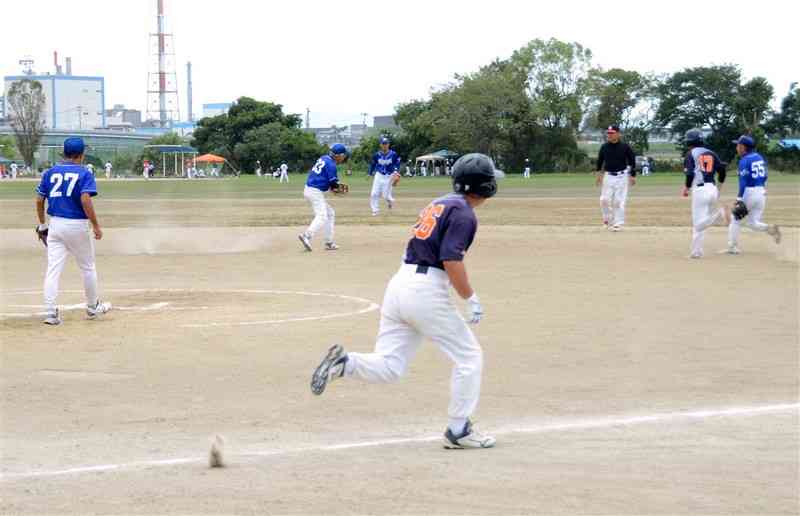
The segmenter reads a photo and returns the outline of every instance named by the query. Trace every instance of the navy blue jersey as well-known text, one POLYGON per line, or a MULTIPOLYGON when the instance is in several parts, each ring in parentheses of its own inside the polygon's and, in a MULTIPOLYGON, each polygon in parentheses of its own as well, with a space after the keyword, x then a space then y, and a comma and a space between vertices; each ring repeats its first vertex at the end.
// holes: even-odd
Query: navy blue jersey
POLYGON ((385 155, 381 150, 375 153, 369 167, 369 174, 372 175, 377 172, 383 175, 388 175, 393 173, 399 171, 401 161, 399 155, 393 150, 389 150, 385 155))
POLYGON ((37 188, 37 194, 47 199, 48 208, 47 213, 51 216, 73 219, 88 219, 81 203, 81 195, 87 193, 91 196, 97 195, 97 188, 94 176, 83 165, 68 163, 62 163, 46 171, 42 176, 40 183, 37 188))
POLYGON ((442 197, 435 200, 423 209, 413 229, 413 236, 407 246, 404 258, 406 264, 424 265, 444 269, 443 261, 462 261, 466 252, 472 244, 478 225, 474 211, 462 195, 453 193, 442 197))
POLYGON ((715 184, 715 174, 718 174, 718 179, 720 184, 724 183, 726 176, 726 166, 714 152, 704 147, 695 147, 690 149, 685 159, 684 168, 686 176, 685 186, 688 188, 707 183, 715 184))
POLYGON ((324 192, 330 189, 332 184, 338 183, 337 166, 335 161, 330 155, 325 155, 320 157, 310 171, 307 180, 306 185, 310 187, 316 188, 324 192))

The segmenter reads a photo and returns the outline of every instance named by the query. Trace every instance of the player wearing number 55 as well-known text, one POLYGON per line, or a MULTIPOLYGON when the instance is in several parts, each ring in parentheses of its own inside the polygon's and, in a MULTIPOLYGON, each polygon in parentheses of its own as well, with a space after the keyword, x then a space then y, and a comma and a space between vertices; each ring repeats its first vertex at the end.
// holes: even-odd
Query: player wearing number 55
POLYGON ((95 178, 82 164, 84 156, 85 144, 81 138, 71 137, 65 140, 63 146, 64 161, 44 173, 37 189, 36 207, 39 224, 35 230, 47 249, 48 264, 44 286, 44 299, 46 315, 43 323, 56 326, 62 322, 56 302, 58 294, 60 276, 69 254, 74 257, 82 274, 86 301, 86 311, 88 319, 93 319, 111 310, 111 304, 99 301, 94 244, 89 229, 90 223, 94 238, 100 240, 103 236, 92 202, 92 197, 98 194, 95 178), (49 218, 49 225, 45 219, 45 201, 49 218))
POLYGON ((454 364, 450 385, 449 419, 443 442, 445 448, 488 448, 494 446, 495 438, 478 433, 470 421, 479 401, 483 361, 482 350, 475 336, 451 300, 449 289, 451 285, 469 306, 469 323, 477 324, 484 314, 481 304, 469 281, 463 260, 476 234, 477 220, 474 210, 497 192, 496 178, 503 173, 495 169, 492 160, 483 154, 468 154, 458 159, 453 169, 453 193, 434 200, 421 213, 412 231, 401 267, 389 282, 381 309, 380 324, 374 353, 346 353, 341 345, 333 345, 312 375, 311 388, 314 394, 321 394, 329 382, 342 377, 350 377, 373 383, 395 382, 406 374, 409 364, 425 337, 430 338, 454 364))

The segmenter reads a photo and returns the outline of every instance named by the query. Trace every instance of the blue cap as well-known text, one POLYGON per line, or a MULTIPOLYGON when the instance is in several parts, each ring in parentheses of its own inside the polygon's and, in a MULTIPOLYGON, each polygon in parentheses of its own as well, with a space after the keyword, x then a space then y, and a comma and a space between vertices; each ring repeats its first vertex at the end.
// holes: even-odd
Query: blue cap
POLYGON ((380 144, 389 144, 390 142, 389 138, 385 136, 382 136, 379 141, 380 144))
POLYGON ((333 145, 332 145, 330 149, 332 154, 344 154, 348 156, 350 155, 350 153, 345 145, 338 143, 333 145))
POLYGON ((79 137, 70 137, 65 140, 63 146, 63 154, 66 156, 77 156, 83 154, 85 149, 85 144, 83 139, 79 137))
POLYGON ((755 147, 755 143, 754 139, 750 136, 746 135, 741 135, 737 140, 733 140, 732 143, 737 144, 741 144, 745 146, 750 148, 754 148, 755 147))

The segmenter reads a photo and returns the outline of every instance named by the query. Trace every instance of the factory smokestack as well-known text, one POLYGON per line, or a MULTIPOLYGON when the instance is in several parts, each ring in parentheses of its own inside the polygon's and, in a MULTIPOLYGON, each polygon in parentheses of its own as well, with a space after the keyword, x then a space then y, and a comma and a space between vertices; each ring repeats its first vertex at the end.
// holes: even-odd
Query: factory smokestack
POLYGON ((66 57, 66 75, 71 77, 72 73, 72 62, 71 57, 66 57))
POLYGON ((187 62, 187 101, 188 115, 187 119, 189 122, 193 122, 193 113, 192 109, 193 105, 192 92, 192 66, 191 62, 187 62))
POLYGON ((54 58, 55 75, 61 75, 62 71, 61 66, 58 61, 58 53, 59 52, 55 51, 53 52, 54 58))

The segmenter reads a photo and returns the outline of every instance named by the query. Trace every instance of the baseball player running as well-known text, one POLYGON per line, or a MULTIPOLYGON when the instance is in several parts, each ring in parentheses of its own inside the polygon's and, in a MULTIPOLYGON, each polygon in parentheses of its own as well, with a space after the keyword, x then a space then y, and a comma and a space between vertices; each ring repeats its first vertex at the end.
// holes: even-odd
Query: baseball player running
POLYGON ((730 221, 728 233, 728 246, 727 253, 735 255, 740 253, 738 242, 742 219, 746 218, 745 223, 751 230, 765 232, 773 237, 776 244, 781 242, 781 233, 778 225, 769 225, 760 221, 766 204, 766 184, 768 177, 766 160, 759 153, 755 152, 755 142, 752 137, 744 135, 731 143, 736 143, 736 151, 739 157, 739 187, 736 204, 734 208, 734 218, 730 221))
POLYGON ((107 179, 111 179, 112 175, 113 166, 111 162, 107 161, 104 166, 105 170, 105 175, 107 179))
POLYGON ((698 259, 703 257, 703 246, 705 231, 721 218, 728 219, 729 215, 723 207, 713 210, 719 198, 719 191, 715 183, 715 174, 717 174, 720 188, 726 179, 726 166, 714 152, 704 147, 704 138, 702 132, 698 129, 691 129, 685 133, 685 142, 689 150, 684 161, 685 183, 681 195, 688 197, 690 190, 692 195, 692 220, 693 228, 690 259, 698 259))
POLYGON ((301 233, 298 237, 306 250, 310 252, 312 248, 311 242, 315 234, 324 227, 326 232, 325 249, 333 251, 339 249, 334 240, 335 211, 325 199, 325 192, 330 190, 336 193, 343 193, 347 192, 347 186, 338 184, 337 165, 346 161, 351 154, 343 144, 334 144, 331 148, 329 154, 320 157, 309 172, 304 192, 304 197, 311 205, 315 216, 305 232, 301 233))
POLYGON ((400 162, 400 158, 395 151, 389 149, 390 141, 386 136, 379 138, 380 150, 374 154, 372 161, 369 167, 369 175, 374 177, 370 198, 370 204, 373 216, 377 216, 380 210, 379 203, 381 196, 386 200, 388 209, 392 208, 394 200, 392 195, 393 183, 399 176, 400 162))
POLYGON ((72 137, 65 140, 63 146, 64 162, 44 172, 38 188, 36 204, 39 223, 37 233, 47 247, 48 264, 44 288, 44 297, 46 316, 43 323, 56 326, 62 322, 56 302, 60 277, 68 254, 74 256, 83 276, 88 318, 92 319, 111 310, 111 304, 99 301, 94 245, 88 230, 90 222, 94 238, 100 240, 103 234, 96 216, 91 198, 97 195, 96 179, 82 164, 85 145, 81 138, 72 137), (49 224, 45 222, 45 201, 47 201, 47 213, 50 217, 49 224))
POLYGON ((635 157, 633 151, 627 143, 620 141, 620 129, 616 124, 607 128, 607 142, 602 145, 599 151, 596 166, 596 185, 602 185, 600 200, 604 227, 613 231, 620 231, 624 224, 625 207, 629 186, 635 185, 635 157), (604 169, 606 173, 600 173, 604 169))
POLYGON ((477 324, 484 313, 479 300, 469 281, 463 260, 474 239, 477 228, 477 220, 474 210, 497 192, 496 176, 500 175, 490 158, 481 154, 466 154, 454 164, 453 193, 434 200, 422 211, 414 227, 401 267, 388 284, 382 306, 379 331, 374 353, 346 353, 341 345, 333 345, 312 375, 311 388, 314 394, 321 395, 328 383, 344 376, 375 383, 395 382, 406 373, 410 362, 425 337, 430 338, 454 363, 450 384, 451 398, 448 410, 449 420, 443 443, 445 448, 488 448, 494 446, 495 438, 477 432, 470 421, 479 400, 483 359, 480 345, 451 300, 449 290, 450 284, 469 305, 469 323, 477 324))
POLYGON ((15 179, 17 178, 18 170, 18 166, 16 163, 12 162, 10 166, 10 171, 11 179, 15 179))
POLYGON ((281 183, 285 182, 289 183, 288 172, 288 166, 284 161, 280 166, 280 178, 279 182, 281 183))

